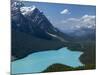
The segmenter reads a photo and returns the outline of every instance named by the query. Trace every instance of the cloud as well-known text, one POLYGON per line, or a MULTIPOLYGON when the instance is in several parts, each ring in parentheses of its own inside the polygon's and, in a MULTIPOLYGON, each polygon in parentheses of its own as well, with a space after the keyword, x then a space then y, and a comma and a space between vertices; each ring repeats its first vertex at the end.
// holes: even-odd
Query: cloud
POLYGON ((86 15, 88 14, 84 15, 79 18, 69 18, 65 20, 60 21, 60 22, 57 26, 57 28, 60 28, 62 30, 75 30, 81 28, 90 28, 94 29, 96 24, 96 16, 92 15, 86 15))
POLYGON ((90 24, 94 22, 94 20, 96 17, 92 15, 93 16, 89 15, 85 15, 80 19, 84 21, 82 22, 85 22, 90 23, 90 24))
POLYGON ((60 14, 69 14, 70 13, 68 9, 65 9, 61 11, 60 14))

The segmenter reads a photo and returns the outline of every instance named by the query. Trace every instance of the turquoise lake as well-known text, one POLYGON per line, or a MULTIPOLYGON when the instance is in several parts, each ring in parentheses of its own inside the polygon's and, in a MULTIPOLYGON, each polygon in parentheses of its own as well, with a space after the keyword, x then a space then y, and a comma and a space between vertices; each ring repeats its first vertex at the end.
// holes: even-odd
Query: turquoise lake
POLYGON ((55 50, 38 52, 31 54, 24 58, 19 60, 13 61, 11 64, 12 68, 11 66, 12 70, 12 74, 25 73, 36 73, 41 72, 48 68, 50 65, 58 63, 61 64, 65 64, 63 65, 74 67, 82 66, 85 65, 81 63, 79 59, 80 57, 83 53, 84 52, 76 51, 72 51, 67 48, 60 48, 62 49, 55 50))

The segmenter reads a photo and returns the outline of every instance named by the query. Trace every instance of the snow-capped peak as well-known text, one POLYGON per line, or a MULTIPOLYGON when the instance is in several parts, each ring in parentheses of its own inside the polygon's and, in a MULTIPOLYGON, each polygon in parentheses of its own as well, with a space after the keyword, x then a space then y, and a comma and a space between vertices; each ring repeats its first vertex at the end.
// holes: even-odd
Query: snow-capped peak
POLYGON ((29 14, 33 11, 35 11, 33 10, 37 7, 33 6, 29 6, 31 7, 21 7, 21 9, 20 9, 22 14, 24 15, 29 14))

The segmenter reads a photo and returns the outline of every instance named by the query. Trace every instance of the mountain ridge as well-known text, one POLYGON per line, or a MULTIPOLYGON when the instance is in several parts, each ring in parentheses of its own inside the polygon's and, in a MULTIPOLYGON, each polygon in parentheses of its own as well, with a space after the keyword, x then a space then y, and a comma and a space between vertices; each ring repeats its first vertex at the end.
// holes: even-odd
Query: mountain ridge
MULTIPOLYGON (((26 14, 23 15, 21 11, 21 7, 17 5, 17 9, 15 4, 15 7, 12 7, 12 56, 13 55, 18 58, 22 58, 28 55, 28 54, 40 51, 50 50, 54 49, 58 49, 62 47, 64 47, 64 43, 69 43, 67 42, 66 41, 66 37, 68 41, 72 39, 71 38, 60 31, 53 26, 43 13, 44 12, 40 12, 38 8, 35 7, 34 10, 30 11, 26 14), (14 9, 13 8, 16 8, 16 10, 14 9)), ((31 10, 31 7, 29 7, 27 8, 31 10)), ((21 3, 20 5, 22 6, 21 3)))

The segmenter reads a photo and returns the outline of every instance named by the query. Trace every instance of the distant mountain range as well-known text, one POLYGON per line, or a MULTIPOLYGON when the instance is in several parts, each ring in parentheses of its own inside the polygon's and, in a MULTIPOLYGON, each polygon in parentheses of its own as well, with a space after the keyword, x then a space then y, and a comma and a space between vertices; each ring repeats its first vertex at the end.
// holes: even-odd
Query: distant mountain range
POLYGON ((84 40, 82 41, 86 40, 84 41, 89 40, 95 40, 96 39, 95 35, 96 37, 96 30, 91 28, 82 28, 75 30, 71 32, 63 32, 68 35, 69 33, 69 36, 74 37, 74 39, 79 40, 84 40))

